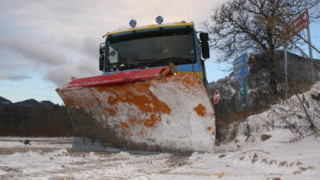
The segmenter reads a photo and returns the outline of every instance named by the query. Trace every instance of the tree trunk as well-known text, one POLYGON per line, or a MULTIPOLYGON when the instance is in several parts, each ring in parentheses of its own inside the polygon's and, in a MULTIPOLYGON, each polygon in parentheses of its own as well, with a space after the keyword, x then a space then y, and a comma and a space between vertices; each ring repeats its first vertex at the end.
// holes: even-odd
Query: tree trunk
POLYGON ((277 84, 277 75, 275 67, 275 57, 274 52, 270 52, 272 53, 268 53, 268 62, 270 63, 268 63, 270 75, 270 83, 271 89, 273 93, 273 95, 277 96, 278 95, 277 84))

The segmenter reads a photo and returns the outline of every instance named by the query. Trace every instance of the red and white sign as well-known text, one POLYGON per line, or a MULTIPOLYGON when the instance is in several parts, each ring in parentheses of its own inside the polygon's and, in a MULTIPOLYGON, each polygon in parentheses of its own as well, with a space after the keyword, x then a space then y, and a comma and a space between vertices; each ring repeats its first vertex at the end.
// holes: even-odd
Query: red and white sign
POLYGON ((296 19, 294 19, 290 25, 294 27, 295 33, 299 33, 303 30, 309 26, 309 17, 308 10, 303 11, 296 19))
POLYGON ((218 103, 220 99, 220 91, 218 90, 216 90, 214 94, 214 104, 218 104, 218 103))

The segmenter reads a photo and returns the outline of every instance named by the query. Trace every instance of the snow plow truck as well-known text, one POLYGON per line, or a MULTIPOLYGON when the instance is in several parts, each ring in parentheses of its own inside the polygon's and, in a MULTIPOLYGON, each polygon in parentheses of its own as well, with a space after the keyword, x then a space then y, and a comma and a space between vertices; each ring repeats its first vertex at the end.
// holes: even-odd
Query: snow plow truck
POLYGON ((56 90, 66 105, 74 130, 73 148, 85 150, 102 150, 111 151, 115 150, 136 151, 181 152, 213 152, 215 137, 215 112, 206 88, 207 81, 204 62, 209 56, 208 33, 196 31, 192 22, 180 22, 164 24, 161 16, 156 18, 157 24, 137 27, 135 19, 130 21, 130 28, 107 33, 103 37, 106 41, 100 44, 99 68, 103 73, 98 76, 79 78, 73 78, 56 90))

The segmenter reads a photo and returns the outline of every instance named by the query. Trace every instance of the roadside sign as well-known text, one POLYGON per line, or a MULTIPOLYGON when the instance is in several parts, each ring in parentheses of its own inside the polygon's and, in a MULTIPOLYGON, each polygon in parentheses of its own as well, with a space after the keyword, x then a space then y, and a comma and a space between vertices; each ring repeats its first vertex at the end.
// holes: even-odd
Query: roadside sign
POLYGON ((234 70, 234 81, 236 81, 242 78, 243 78, 249 74, 249 71, 250 69, 248 65, 244 65, 246 66, 243 66, 234 70))
POLYGON ((246 65, 248 61, 248 55, 249 54, 245 53, 233 61, 233 68, 234 70, 240 68, 242 66, 246 65))
POLYGON ((240 96, 240 104, 242 108, 246 107, 247 101, 247 96, 240 96))
POLYGON ((290 24, 294 29, 296 33, 300 33, 303 30, 309 26, 309 17, 308 10, 303 11, 296 19, 294 19, 290 24))
POLYGON ((244 77, 243 79, 239 80, 238 84, 240 95, 246 95, 247 94, 246 87, 246 82, 244 77))
POLYGON ((245 77, 249 74, 250 67, 247 65, 248 59, 248 55, 249 54, 245 53, 233 61, 233 65, 234 81, 238 81, 238 86, 240 97, 240 104, 242 108, 243 110, 247 104, 247 92, 246 81, 245 77))
POLYGON ((243 78, 239 80, 238 85, 239 92, 240 96, 240 104, 243 109, 246 106, 247 102, 247 93, 246 80, 247 79, 243 78))
POLYGON ((218 90, 216 90, 214 94, 214 104, 218 104, 218 103, 220 99, 220 91, 218 90))

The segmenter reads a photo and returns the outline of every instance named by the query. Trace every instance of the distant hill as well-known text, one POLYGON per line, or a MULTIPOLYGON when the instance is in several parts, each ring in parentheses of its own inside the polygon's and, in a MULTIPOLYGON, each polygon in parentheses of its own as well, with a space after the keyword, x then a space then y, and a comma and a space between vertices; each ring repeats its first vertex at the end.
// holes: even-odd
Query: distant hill
POLYGON ((57 105, 54 104, 50 101, 41 101, 40 104, 48 109, 52 109, 57 105))
POLYGON ((29 99, 27 100, 15 103, 13 103, 19 107, 26 107, 28 108, 40 106, 42 105, 37 101, 33 99, 29 99))
POLYGON ((12 102, 0 96, 0 108, 9 106, 13 103, 12 102))
POLYGON ((0 96, 0 108, 29 108, 38 107, 48 109, 53 109, 56 105, 50 101, 43 101, 39 102, 34 99, 29 99, 27 100, 14 103, 13 103, 5 98, 0 96))

